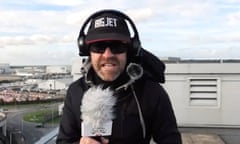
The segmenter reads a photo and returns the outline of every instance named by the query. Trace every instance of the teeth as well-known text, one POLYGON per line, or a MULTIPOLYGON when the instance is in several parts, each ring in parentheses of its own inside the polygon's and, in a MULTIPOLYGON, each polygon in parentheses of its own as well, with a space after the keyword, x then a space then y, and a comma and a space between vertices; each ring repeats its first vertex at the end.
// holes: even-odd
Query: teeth
POLYGON ((114 66, 114 64, 104 64, 104 66, 114 66))

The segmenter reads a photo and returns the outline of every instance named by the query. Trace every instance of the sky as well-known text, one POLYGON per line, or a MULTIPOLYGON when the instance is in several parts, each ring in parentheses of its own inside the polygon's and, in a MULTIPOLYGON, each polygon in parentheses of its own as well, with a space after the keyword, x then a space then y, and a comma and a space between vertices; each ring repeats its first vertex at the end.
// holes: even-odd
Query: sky
POLYGON ((161 58, 172 57, 178 57, 182 59, 240 59, 240 0, 116 0, 112 1, 98 0, 4 0, 0 0, 0 63, 7 63, 11 65, 71 65, 73 60, 79 57, 78 52, 77 39, 81 27, 86 18, 96 11, 104 9, 115 9, 123 12, 129 16, 134 22, 138 30, 142 46, 156 55, 161 58))

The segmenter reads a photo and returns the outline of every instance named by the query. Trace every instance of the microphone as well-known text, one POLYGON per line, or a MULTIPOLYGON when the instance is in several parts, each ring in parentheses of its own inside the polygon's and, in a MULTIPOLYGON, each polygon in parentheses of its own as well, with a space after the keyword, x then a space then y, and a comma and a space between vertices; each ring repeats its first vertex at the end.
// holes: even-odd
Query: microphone
POLYGON ((114 115, 114 110, 113 108, 116 102, 116 97, 113 96, 113 91, 109 88, 103 89, 102 86, 93 86, 87 90, 83 96, 82 101, 82 103, 80 107, 82 123, 81 124, 81 135, 84 136, 89 136, 93 137, 102 136, 110 136, 112 132, 112 121, 115 116, 114 115))

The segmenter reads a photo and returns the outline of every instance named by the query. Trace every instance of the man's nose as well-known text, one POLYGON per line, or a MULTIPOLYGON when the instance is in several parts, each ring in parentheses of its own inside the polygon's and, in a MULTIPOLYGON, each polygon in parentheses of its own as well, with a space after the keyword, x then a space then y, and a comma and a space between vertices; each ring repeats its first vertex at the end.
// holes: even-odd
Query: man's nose
POLYGON ((111 57, 115 54, 112 53, 110 48, 108 47, 107 47, 104 52, 103 55, 105 57, 111 57))

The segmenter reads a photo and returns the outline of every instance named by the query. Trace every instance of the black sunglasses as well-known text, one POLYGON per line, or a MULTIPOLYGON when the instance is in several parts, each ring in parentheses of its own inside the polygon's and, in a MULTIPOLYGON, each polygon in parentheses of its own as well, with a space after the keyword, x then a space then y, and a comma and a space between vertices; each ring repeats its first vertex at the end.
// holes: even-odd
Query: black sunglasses
POLYGON ((90 45, 90 50, 91 52, 100 53, 104 53, 106 49, 106 48, 110 48, 111 52, 114 54, 118 54, 126 52, 130 46, 129 44, 120 42, 121 41, 105 41, 103 42, 98 42, 91 44, 90 45))

